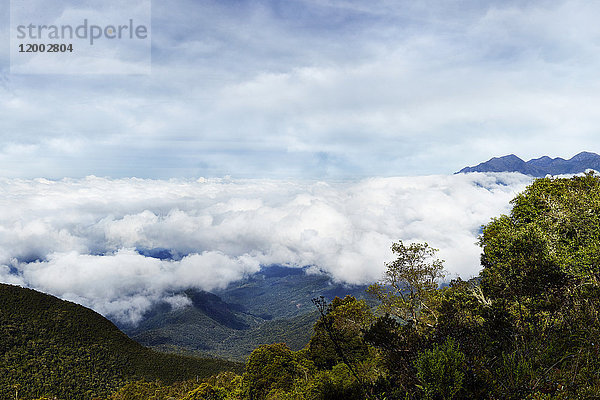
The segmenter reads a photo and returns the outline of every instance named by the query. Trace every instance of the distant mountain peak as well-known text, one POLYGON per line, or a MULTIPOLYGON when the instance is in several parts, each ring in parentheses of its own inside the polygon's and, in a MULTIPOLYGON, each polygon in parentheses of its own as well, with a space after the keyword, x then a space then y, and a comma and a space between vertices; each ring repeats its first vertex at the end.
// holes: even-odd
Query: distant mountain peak
POLYGON ((582 151, 570 159, 573 161, 584 161, 598 159, 596 158, 600 157, 597 153, 588 152, 582 151))
POLYGON ((497 158, 504 159, 520 160, 522 161, 519 157, 514 154, 511 153, 511 154, 501 157, 499 157, 497 158))
POLYGON ((568 160, 559 157, 553 158, 546 156, 525 161, 513 154, 500 157, 496 157, 472 167, 465 167, 456 173, 482 172, 517 172, 536 177, 544 177, 548 175, 574 174, 584 172, 589 169, 600 171, 600 155, 590 152, 582 151, 568 160))

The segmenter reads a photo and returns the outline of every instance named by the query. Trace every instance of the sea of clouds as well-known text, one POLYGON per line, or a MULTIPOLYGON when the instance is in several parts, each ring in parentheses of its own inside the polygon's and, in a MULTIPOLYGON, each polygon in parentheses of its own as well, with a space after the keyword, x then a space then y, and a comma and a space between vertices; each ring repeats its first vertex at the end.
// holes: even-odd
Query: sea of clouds
POLYGON ((107 179, 92 176, 82 179, 44 180, 0 179, 0 281, 32 288, 85 305, 121 323, 136 323, 155 302, 167 301, 176 306, 186 302, 177 292, 189 288, 215 290, 260 270, 261 266, 275 264, 305 267, 330 275, 334 280, 350 284, 364 284, 378 280, 385 269, 384 263, 393 259, 390 247, 393 241, 425 241, 439 250, 450 278, 457 276, 467 278, 478 275, 480 250, 476 243, 482 225, 510 209, 509 201, 531 181, 530 177, 514 173, 488 174, 475 173, 443 176, 373 178, 349 182, 211 179, 178 180, 107 179))

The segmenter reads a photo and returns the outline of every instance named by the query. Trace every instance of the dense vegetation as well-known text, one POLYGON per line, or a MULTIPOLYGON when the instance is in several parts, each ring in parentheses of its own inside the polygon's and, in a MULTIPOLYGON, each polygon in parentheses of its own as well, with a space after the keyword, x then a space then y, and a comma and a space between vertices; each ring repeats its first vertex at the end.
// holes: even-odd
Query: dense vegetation
POLYGON ((207 377, 221 370, 240 371, 238 364, 218 360, 187 357, 158 353, 147 349, 130 339, 102 316, 84 307, 31 290, 0 283, 0 399, 15 398, 16 391, 22 399, 45 395, 58 397, 62 399, 85 399, 107 395, 127 382, 134 379, 157 380, 167 383, 198 377, 207 377))
POLYGON ((141 400, 170 398, 179 400, 218 399, 260 400, 265 399, 345 399, 564 399, 600 397, 600 322, 597 317, 600 307, 600 177, 591 174, 568 179, 546 178, 537 180, 513 200, 511 213, 494 219, 484 227, 480 237, 482 270, 480 277, 468 281, 456 280, 446 287, 438 288, 444 275, 442 261, 436 259, 436 250, 423 243, 405 244, 399 241, 391 247, 397 259, 387 264, 385 276, 368 290, 378 302, 377 310, 354 297, 336 298, 329 303, 323 298, 313 299, 320 316, 314 327, 310 341, 304 349, 295 352, 282 343, 258 346, 249 357, 242 375, 226 372, 196 382, 192 380, 171 385, 145 381, 130 382, 112 395, 111 400, 141 400))
POLYGON ((312 298, 323 295, 329 298, 351 294, 358 297, 366 297, 365 286, 348 287, 334 282, 325 274, 306 274, 304 269, 274 265, 263 268, 260 272, 213 293, 191 290, 180 293, 191 301, 189 306, 173 309, 166 303, 159 304, 145 315, 144 319, 136 326, 120 326, 128 335, 143 345, 162 351, 209 356, 243 362, 257 346, 264 344, 284 342, 293 350, 303 349, 310 339, 313 325, 319 316, 312 303, 312 298))

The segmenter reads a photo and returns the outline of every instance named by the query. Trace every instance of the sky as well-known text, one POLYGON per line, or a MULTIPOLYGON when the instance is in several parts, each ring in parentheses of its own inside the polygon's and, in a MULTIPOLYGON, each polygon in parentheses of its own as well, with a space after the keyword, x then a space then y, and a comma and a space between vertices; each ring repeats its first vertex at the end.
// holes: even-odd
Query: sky
MULTIPOLYGON (((154 178, 211 177, 305 179, 352 179, 379 176, 449 174, 493 157, 513 153, 526 160, 544 155, 568 158, 581 151, 598 151, 597 141, 600 53, 599 3, 586 1, 388 1, 318 0, 240 1, 173 0, 152 2, 152 63, 150 74, 32 75, 9 74, 9 24, 0 24, 0 41, 6 45, 0 61, 0 170, 5 177, 50 178, 97 176, 154 178)), ((66 13, 74 2, 61 0, 37 10, 40 15, 66 13)), ((2 0, 4 21, 9 22, 9 1, 2 0)), ((79 1, 78 7, 92 9, 100 3, 79 1)), ((35 0, 12 0, 32 4, 35 0)))
MULTIPOLYGON (((121 18, 128 15, 111 2, 55 0, 50 7, 42 0, 0 0, 0 281, 35 288, 90 307, 116 320, 135 323, 158 301, 181 302, 176 292, 191 287, 213 291, 273 263, 304 267, 349 284, 370 283, 380 278, 394 241, 425 241, 439 249, 450 277, 470 278, 480 272, 477 238, 481 225, 510 210, 509 201, 532 180, 520 174, 452 174, 495 156, 515 154, 525 160, 545 156, 569 158, 582 151, 598 152, 600 88, 600 3, 587 1, 427 0, 422 1, 288 0, 156 0, 151 2, 151 70, 133 73, 104 64, 110 73, 55 73, 58 67, 67 71, 75 62, 65 57, 37 65, 49 73, 11 73, 11 10, 34 10, 37 21, 54 21, 61 16, 121 18), (154 257, 161 251, 169 251, 169 259, 154 257)), ((144 55, 124 47, 130 58, 144 55)), ((151 0, 130 0, 134 6, 151 0)))

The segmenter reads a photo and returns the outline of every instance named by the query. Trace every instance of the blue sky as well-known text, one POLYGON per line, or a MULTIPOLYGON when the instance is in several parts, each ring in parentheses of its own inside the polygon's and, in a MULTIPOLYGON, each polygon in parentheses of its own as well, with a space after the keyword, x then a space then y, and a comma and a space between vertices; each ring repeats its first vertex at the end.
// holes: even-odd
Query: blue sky
MULTIPOLYGON (((4 43, 0 61, 0 171, 4 177, 49 178, 96 176, 158 178, 231 176, 235 178, 348 179, 381 176, 448 174, 496 156, 513 153, 525 159, 546 155, 568 158, 581 151, 598 151, 600 43, 600 3, 585 1, 377 1, 329 0, 233 1, 152 1, 152 73, 148 75, 18 75, 9 73, 8 40, 9 1, 3 0, 0 41, 4 43)), ((53 1, 53 14, 71 2, 53 1)))

